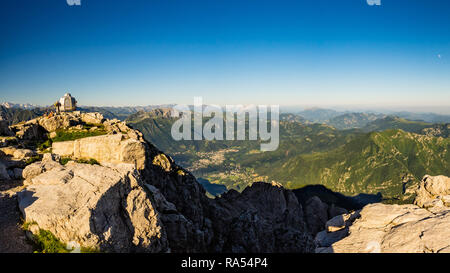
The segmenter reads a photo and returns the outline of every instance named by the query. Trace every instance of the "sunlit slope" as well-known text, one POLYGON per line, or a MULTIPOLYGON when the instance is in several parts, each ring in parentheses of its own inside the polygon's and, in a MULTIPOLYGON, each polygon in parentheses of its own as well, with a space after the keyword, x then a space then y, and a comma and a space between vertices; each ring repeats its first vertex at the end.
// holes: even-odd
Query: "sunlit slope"
POLYGON ((338 148, 330 151, 300 155, 290 159, 279 167, 269 170, 256 170, 259 172, 264 173, 291 188, 297 188, 309 184, 322 184, 333 190, 348 194, 381 192, 385 196, 392 197, 401 194, 403 189, 403 179, 408 175, 415 181, 420 180, 425 174, 436 175, 450 175, 449 139, 432 137, 405 132, 401 130, 389 130, 382 132, 374 132, 361 136, 338 148))

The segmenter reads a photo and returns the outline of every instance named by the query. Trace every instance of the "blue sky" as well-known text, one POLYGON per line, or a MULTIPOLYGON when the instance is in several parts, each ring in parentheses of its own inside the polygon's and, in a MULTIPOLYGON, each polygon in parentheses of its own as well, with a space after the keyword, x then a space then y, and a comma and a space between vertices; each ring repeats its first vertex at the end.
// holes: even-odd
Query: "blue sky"
POLYGON ((68 6, 65 0, 12 0, 2 2, 0 13, 0 101, 46 105, 52 103, 67 91, 71 92, 82 105, 142 105, 172 103, 193 103, 194 96, 202 96, 205 103, 227 104, 334 105, 363 105, 383 107, 409 106, 450 107, 450 0, 381 0, 381 6, 368 6, 365 0, 311 0, 307 1, 263 0, 153 0, 117 1, 81 0, 81 6, 68 6))

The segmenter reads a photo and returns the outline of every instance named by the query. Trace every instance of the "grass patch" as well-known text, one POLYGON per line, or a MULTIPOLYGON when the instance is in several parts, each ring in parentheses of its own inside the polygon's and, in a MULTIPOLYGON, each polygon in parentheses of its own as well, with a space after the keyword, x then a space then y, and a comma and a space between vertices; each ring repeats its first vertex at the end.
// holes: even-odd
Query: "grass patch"
POLYGON ((103 128, 105 128, 103 124, 95 124, 91 123, 87 123, 83 125, 83 129, 85 129, 89 130, 96 127, 99 130, 106 130, 103 128))
POLYGON ((88 247, 81 247, 80 252, 83 253, 100 253, 100 250, 96 248, 88 247))
MULTIPOLYGON (((29 227, 33 225, 37 225, 38 224, 34 221, 30 221, 32 222, 24 222, 22 225, 22 229, 25 230, 29 230, 29 227)), ((22 220, 23 222, 23 219, 22 220)))
POLYGON ((38 235, 33 235, 36 245, 37 249, 38 248, 36 252, 41 253, 69 253, 70 251, 66 249, 66 245, 56 238, 56 236, 54 235, 49 231, 44 230, 40 229, 38 235))
POLYGON ((77 159, 76 162, 79 163, 94 165, 100 165, 100 163, 96 160, 92 158, 88 159, 77 159))
POLYGON ((72 141, 73 140, 89 137, 98 136, 107 134, 107 131, 105 130, 103 124, 101 127, 95 126, 90 127, 89 129, 92 128, 97 127, 97 129, 93 130, 68 130, 60 129, 56 131, 56 136, 51 140, 54 142, 72 141))
MULTIPOLYGON (((72 250, 68 249, 66 244, 62 242, 51 232, 40 228, 38 234, 32 234, 32 241, 34 248, 34 253, 71 253, 72 250)), ((100 253, 100 250, 98 248, 90 247, 85 247, 81 246, 80 251, 82 253, 100 253)), ((30 222, 25 222, 21 225, 23 230, 30 231, 30 227, 38 224, 34 221, 30 222)))
POLYGON ((41 151, 43 151, 47 150, 47 149, 52 147, 52 141, 53 140, 49 139, 43 142, 38 144, 37 148, 41 151))
POLYGON ((60 160, 60 164, 65 165, 70 161, 73 160, 69 157, 61 157, 60 160))
POLYGON ((65 165, 70 161, 74 161, 78 163, 84 164, 97 165, 101 165, 98 161, 92 158, 88 159, 80 158, 82 159, 73 159, 69 157, 62 157, 60 160, 60 164, 65 165))
POLYGON ((41 160, 41 157, 38 155, 31 157, 27 159, 26 160, 25 162, 27 166, 33 163, 41 160))
MULTIPOLYGON (((39 229, 38 234, 32 234, 32 239, 35 249, 34 253, 69 253, 70 251, 66 249, 66 244, 62 243, 56 236, 49 231, 41 229, 39 229)), ((22 225, 22 229, 31 232, 30 229, 31 226, 37 225, 38 224, 34 221, 30 222, 24 222, 22 225)))

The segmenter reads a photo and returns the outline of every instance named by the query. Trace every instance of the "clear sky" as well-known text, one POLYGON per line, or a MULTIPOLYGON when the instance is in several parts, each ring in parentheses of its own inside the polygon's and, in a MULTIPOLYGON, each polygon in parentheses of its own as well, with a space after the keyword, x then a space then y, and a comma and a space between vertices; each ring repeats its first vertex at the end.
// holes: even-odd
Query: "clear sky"
POLYGON ((365 0, 270 0, 123 0, 119 1, 81 0, 81 6, 69 6, 65 0, 9 0, 1 2, 0 13, 0 101, 49 105, 69 90, 82 105, 142 105, 172 103, 193 103, 194 96, 203 96, 204 103, 228 104, 333 105, 375 105, 380 106, 411 105, 450 107, 450 0, 381 0, 381 6, 369 6, 365 0))

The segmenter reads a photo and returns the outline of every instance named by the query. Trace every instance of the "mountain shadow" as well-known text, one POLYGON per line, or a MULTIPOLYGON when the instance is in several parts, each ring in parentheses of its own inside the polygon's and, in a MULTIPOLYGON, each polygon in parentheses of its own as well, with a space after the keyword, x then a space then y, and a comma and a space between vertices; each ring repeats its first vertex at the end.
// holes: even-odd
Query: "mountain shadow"
POLYGON ((227 187, 224 185, 214 184, 209 181, 209 180, 201 178, 197 178, 197 180, 203 187, 207 192, 214 196, 217 196, 222 194, 226 192, 227 191, 227 187))
POLYGON ((297 198, 302 207, 305 207, 308 200, 313 197, 316 196, 323 202, 330 206, 332 205, 343 208, 349 211, 354 210, 358 210, 368 204, 373 203, 377 203, 382 201, 382 193, 372 194, 367 194, 361 193, 357 195, 352 197, 346 196, 342 194, 331 190, 322 185, 308 185, 298 189, 292 190, 297 198))

